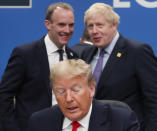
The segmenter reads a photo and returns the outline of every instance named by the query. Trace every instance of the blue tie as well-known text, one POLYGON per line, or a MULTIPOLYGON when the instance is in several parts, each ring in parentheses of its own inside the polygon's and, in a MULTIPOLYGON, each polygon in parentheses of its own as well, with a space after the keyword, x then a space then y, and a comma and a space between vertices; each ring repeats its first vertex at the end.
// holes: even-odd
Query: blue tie
POLYGON ((103 59, 105 52, 104 48, 103 50, 102 48, 99 55, 99 58, 97 62, 96 67, 95 67, 93 75, 95 79, 96 83, 97 86, 102 70, 103 66, 103 59))

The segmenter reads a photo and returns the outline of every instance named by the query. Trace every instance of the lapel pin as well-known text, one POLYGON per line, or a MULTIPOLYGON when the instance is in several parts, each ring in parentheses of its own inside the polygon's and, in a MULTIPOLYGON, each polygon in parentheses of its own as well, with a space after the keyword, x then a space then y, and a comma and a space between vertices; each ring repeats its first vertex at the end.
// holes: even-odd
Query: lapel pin
POLYGON ((119 52, 117 53, 117 57, 119 57, 120 58, 122 54, 119 52))
POLYGON ((73 56, 73 54, 74 53, 70 52, 70 55, 73 56))

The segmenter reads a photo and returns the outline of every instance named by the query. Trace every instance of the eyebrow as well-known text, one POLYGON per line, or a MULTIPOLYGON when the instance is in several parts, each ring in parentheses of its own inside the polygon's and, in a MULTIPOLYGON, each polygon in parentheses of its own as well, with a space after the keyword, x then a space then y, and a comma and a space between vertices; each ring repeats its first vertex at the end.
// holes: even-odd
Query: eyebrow
MULTIPOLYGON (((76 86, 82 87, 79 85, 81 84, 75 83, 74 83, 70 88, 70 89, 76 86)), ((54 89, 60 88, 64 88, 64 86, 58 86, 54 87, 54 89)))

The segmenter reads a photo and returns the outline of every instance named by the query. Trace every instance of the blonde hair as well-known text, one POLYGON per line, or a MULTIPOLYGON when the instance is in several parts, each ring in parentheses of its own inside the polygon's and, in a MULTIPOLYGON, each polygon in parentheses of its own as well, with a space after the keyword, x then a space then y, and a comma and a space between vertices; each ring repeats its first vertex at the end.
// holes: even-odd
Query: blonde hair
POLYGON ((119 24, 120 22, 120 17, 112 8, 112 7, 104 3, 96 3, 94 4, 88 8, 88 9, 85 13, 84 19, 84 23, 87 24, 87 20, 94 15, 100 14, 106 18, 106 20, 112 24, 116 24, 115 23, 119 24))
POLYGON ((85 77, 86 81, 87 79, 87 83, 89 86, 94 85, 95 87, 95 83, 92 73, 91 66, 84 61, 80 59, 68 59, 70 60, 65 60, 60 62, 56 64, 51 68, 50 79, 51 86, 52 88, 52 83, 56 81, 57 79, 65 77, 68 78, 72 78, 78 76, 85 77))

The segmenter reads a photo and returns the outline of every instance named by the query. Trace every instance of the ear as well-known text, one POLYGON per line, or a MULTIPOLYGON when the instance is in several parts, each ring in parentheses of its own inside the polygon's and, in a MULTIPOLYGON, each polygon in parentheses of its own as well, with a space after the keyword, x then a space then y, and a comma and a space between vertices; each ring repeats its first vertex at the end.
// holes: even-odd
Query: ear
POLYGON ((116 32, 117 31, 118 25, 116 22, 113 24, 113 28, 116 32))
POLYGON ((94 97, 95 91, 95 87, 96 86, 92 85, 90 87, 90 93, 91 97, 94 97))
POLYGON ((80 38, 80 42, 83 42, 82 38, 80 38))
POLYGON ((45 25, 48 30, 50 30, 50 29, 52 22, 48 21, 50 20, 45 20, 45 25))

